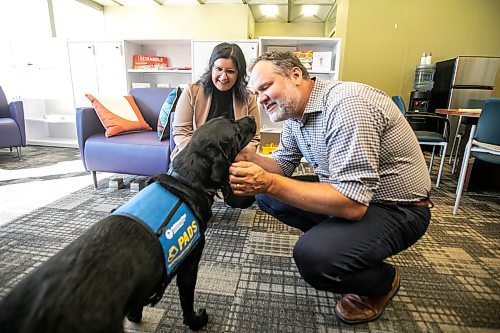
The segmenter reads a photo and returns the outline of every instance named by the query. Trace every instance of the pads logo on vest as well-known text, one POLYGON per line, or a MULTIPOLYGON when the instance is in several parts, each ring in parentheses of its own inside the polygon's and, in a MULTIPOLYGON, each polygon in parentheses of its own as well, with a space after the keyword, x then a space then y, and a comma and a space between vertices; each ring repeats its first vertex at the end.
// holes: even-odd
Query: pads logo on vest
MULTIPOLYGON (((184 256, 185 252, 192 247, 193 244, 200 236, 198 231, 199 229, 196 221, 194 219, 189 226, 188 224, 187 227, 180 229, 179 227, 180 232, 178 236, 173 240, 169 239, 167 244, 172 244, 168 250, 167 265, 167 271, 170 266, 175 266, 177 261, 184 256)), ((182 223, 180 227, 184 227, 184 223, 182 223)))
POLYGON ((141 221, 157 234, 164 254, 167 273, 167 277, 172 274, 177 266, 189 253, 201 237, 199 224, 187 205, 180 200, 157 183, 153 183, 144 189, 128 202, 117 209, 113 214, 129 216, 134 219, 141 221))
POLYGON ((180 219, 176 222, 169 228, 165 231, 165 237, 170 240, 184 224, 184 223, 186 220, 186 214, 183 214, 180 219))

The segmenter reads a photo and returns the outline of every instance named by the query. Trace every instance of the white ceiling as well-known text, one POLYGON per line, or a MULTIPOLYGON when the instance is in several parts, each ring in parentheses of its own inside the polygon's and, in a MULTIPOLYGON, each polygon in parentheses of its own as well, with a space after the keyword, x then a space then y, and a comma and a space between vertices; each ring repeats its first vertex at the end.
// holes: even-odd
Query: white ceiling
POLYGON ((287 23, 322 23, 335 20, 336 12, 336 0, 90 0, 103 6, 159 6, 171 4, 190 4, 199 5, 222 4, 244 4, 248 5, 254 17, 256 23, 270 22, 287 23), (262 13, 263 6, 276 5, 278 8, 278 14, 273 17, 267 17, 262 13), (304 6, 317 5, 317 11, 315 15, 307 16, 303 14, 304 6))

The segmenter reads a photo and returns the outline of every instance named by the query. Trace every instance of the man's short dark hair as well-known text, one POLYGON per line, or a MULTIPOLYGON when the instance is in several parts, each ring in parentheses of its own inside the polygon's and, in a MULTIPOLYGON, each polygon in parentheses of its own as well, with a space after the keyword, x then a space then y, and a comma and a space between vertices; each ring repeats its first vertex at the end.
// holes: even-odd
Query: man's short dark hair
POLYGON ((291 74, 293 67, 298 67, 302 72, 303 78, 308 79, 310 78, 309 72, 307 70, 298 58, 294 56, 292 52, 286 51, 270 51, 272 52, 267 52, 253 60, 249 66, 249 70, 252 71, 254 67, 258 62, 263 61, 270 61, 272 62, 277 73, 287 77, 291 74))

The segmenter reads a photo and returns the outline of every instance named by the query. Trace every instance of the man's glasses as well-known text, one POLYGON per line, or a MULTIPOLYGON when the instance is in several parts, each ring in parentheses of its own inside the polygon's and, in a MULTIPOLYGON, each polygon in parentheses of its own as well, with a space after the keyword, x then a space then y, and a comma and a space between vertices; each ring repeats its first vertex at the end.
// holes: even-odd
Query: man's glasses
POLYGON ((214 66, 213 69, 213 73, 217 75, 221 75, 225 72, 227 76, 233 76, 237 75, 238 71, 235 69, 225 69, 221 67, 217 66, 214 66))

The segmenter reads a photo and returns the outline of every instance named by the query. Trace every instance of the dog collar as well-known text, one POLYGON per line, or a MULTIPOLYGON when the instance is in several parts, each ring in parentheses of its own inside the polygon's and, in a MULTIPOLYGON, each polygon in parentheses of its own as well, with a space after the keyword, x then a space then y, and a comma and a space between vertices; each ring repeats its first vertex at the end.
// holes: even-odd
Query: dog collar
POLYGON ((201 236, 199 224, 194 215, 186 204, 159 184, 155 182, 146 187, 131 199, 112 213, 112 215, 119 215, 126 216, 146 226, 150 229, 158 236, 163 252, 165 258, 167 277, 172 276, 176 268, 197 244, 201 236))
MULTIPOLYGON (((181 175, 177 172, 172 169, 172 167, 171 166, 167 172, 167 174, 173 177, 182 182, 183 182, 187 183, 181 175)), ((206 188, 202 187, 203 192, 212 197, 216 195, 217 195, 217 188, 211 189, 213 188, 206 188)))

